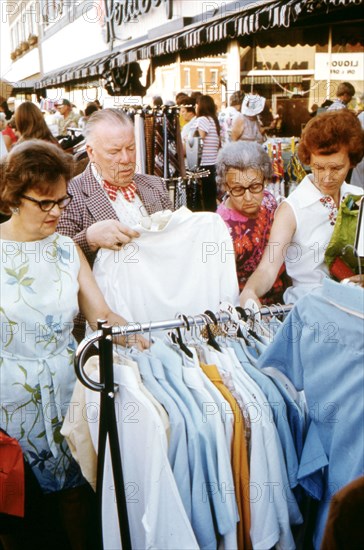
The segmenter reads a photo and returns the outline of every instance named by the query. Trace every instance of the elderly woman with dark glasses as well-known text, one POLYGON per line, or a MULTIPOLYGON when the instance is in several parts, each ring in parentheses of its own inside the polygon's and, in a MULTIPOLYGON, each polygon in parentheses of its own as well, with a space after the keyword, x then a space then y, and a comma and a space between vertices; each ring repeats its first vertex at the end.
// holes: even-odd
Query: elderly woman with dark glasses
MULTIPOLYGON (((240 292, 242 291, 247 280, 257 267, 267 246, 277 204, 275 198, 265 187, 272 174, 272 166, 270 158, 262 146, 255 142, 239 141, 230 143, 220 150, 217 160, 217 182, 221 189, 225 191, 222 203, 218 207, 217 212, 224 220, 229 229, 233 241, 240 292)), ((281 302, 284 291, 288 283, 283 266, 272 289, 262 301, 267 304, 281 302)))
MULTIPOLYGON (((73 198, 66 192, 72 169, 69 158, 58 146, 41 140, 29 140, 15 146, 0 165, 1 209, 11 214, 10 219, 0 225, 0 291, 1 295, 0 326, 1 349, 0 354, 1 399, 0 404, 1 427, 20 443, 25 459, 38 482, 30 485, 29 501, 33 508, 26 509, 26 517, 14 524, 11 532, 4 533, 3 523, 0 528, 0 543, 6 548, 36 547, 41 548, 87 548, 86 539, 92 531, 90 521, 93 492, 83 477, 60 430, 76 382, 73 364, 76 343, 72 335, 73 319, 80 309, 94 328, 98 319, 107 319, 110 324, 126 325, 126 321, 109 309, 97 285, 87 261, 71 238, 56 233, 57 222, 62 211, 73 198)), ((137 342, 140 347, 147 347, 148 343, 143 338, 137 342)))

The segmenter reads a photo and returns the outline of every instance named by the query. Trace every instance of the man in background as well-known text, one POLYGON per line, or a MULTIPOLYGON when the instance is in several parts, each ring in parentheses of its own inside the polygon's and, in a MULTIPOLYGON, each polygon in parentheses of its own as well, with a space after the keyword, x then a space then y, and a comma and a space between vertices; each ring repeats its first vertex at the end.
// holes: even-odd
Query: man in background
POLYGON ((348 105, 352 99, 355 94, 355 88, 350 82, 344 82, 339 84, 336 94, 336 98, 333 102, 328 108, 327 111, 345 109, 348 105))
POLYGON ((59 136, 67 136, 67 128, 71 127, 73 128, 78 127, 78 121, 81 116, 74 112, 72 105, 69 100, 64 98, 55 102, 55 106, 60 114, 63 116, 63 120, 60 121, 59 126, 59 136))

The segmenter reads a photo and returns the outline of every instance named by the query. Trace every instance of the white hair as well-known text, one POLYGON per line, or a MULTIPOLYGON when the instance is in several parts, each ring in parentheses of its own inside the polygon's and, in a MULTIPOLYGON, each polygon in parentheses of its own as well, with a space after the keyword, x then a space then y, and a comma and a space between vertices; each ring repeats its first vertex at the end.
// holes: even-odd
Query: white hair
POLYGON ((116 109, 112 108, 106 108, 93 112, 88 119, 85 125, 83 132, 87 144, 92 143, 92 139, 97 133, 97 129, 99 124, 106 122, 111 126, 112 125, 128 126, 133 128, 133 122, 127 114, 121 110, 116 109))
POLYGON ((224 185, 227 171, 231 168, 240 170, 253 169, 260 170, 265 180, 269 180, 272 175, 272 163, 270 157, 262 146, 256 142, 250 141, 238 141, 226 144, 219 152, 218 154, 216 166, 216 182, 220 188, 224 185))

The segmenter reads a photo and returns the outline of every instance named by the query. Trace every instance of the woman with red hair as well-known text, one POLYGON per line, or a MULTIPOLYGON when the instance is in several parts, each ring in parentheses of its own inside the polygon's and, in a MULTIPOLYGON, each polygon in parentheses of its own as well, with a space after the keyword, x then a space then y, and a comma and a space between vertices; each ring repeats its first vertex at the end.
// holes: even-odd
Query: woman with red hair
POLYGON ((323 279, 330 275, 324 261, 325 250, 331 238, 340 204, 348 194, 363 195, 363 189, 346 183, 345 178, 349 170, 361 161, 364 150, 364 134, 356 115, 347 110, 340 110, 323 113, 311 119, 304 128, 298 149, 298 155, 303 164, 310 165, 312 173, 306 176, 297 188, 278 208, 272 227, 269 241, 259 266, 247 282, 240 298, 241 306, 250 298, 259 304, 259 298, 269 292, 284 261, 287 273, 292 279, 292 286, 288 288, 284 294, 284 303, 294 303, 303 295, 322 285, 323 279))

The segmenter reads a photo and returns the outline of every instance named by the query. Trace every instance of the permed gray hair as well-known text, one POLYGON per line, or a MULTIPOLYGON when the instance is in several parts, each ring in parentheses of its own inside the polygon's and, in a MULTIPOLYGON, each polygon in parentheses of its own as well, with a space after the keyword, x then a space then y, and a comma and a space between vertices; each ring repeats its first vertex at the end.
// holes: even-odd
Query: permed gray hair
POLYGON ((272 175, 272 163, 270 157, 262 146, 256 142, 244 141, 239 141, 235 142, 232 142, 224 146, 218 153, 216 168, 216 183, 220 189, 224 187, 226 174, 229 168, 234 168, 239 170, 254 169, 260 170, 266 181, 270 179, 272 175))
POLYGON ((92 138, 97 132, 97 126, 103 122, 106 122, 110 125, 133 126, 132 120, 130 118, 126 113, 121 110, 116 109, 112 108, 106 108, 94 112, 90 116, 86 123, 84 130, 84 136, 87 144, 90 144, 92 142, 92 138))

